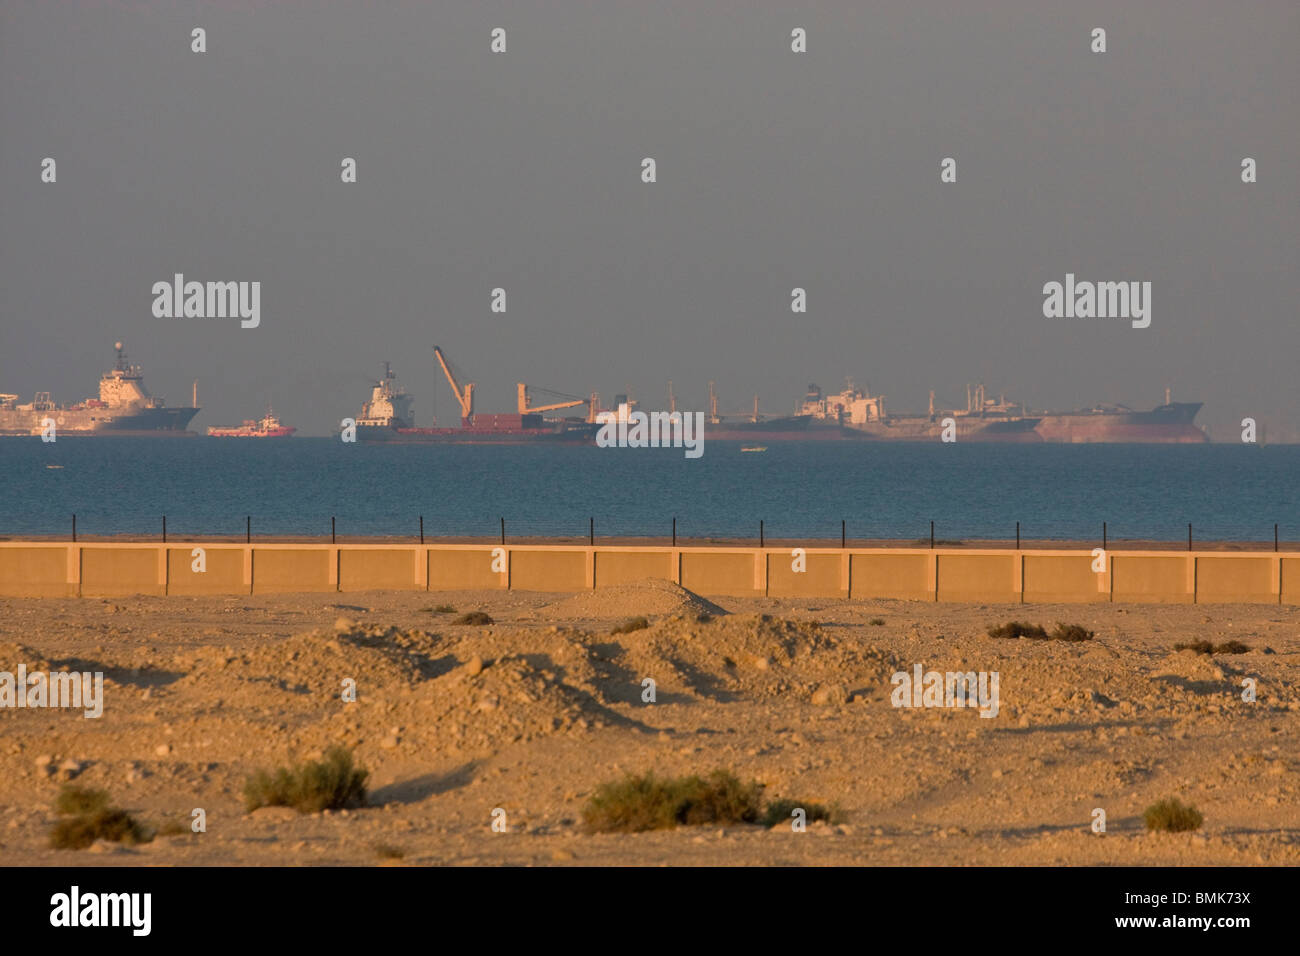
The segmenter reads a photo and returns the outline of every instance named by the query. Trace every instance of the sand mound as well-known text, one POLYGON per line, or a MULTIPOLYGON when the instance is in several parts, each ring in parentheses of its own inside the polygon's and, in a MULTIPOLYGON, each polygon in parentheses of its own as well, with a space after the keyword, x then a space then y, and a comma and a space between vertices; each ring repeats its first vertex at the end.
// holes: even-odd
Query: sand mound
POLYGON ((709 614, 718 616, 726 614, 725 610, 675 583, 662 579, 649 578, 636 582, 585 592, 548 606, 545 611, 559 619, 623 619, 636 616, 687 615, 709 614))
POLYGON ((659 692, 728 701, 743 697, 811 698, 822 687, 832 692, 825 702, 843 701, 856 690, 880 685, 897 667, 895 657, 857 640, 840 640, 813 622, 783 620, 766 615, 731 616, 703 621, 694 616, 677 616, 656 622, 651 628, 617 636, 622 652, 615 658, 620 667, 638 676, 655 678, 659 692))
POLYGON ((275 694, 282 715, 294 718, 298 745, 320 748, 331 742, 395 750, 471 752, 492 751, 508 743, 569 731, 580 732, 622 720, 605 707, 586 644, 559 628, 527 631, 488 629, 453 638, 395 627, 342 625, 336 631, 311 631, 240 654, 220 647, 205 647, 190 657, 188 673, 176 683, 218 696, 225 706, 260 712, 269 695, 275 694), (356 702, 341 701, 344 679, 355 680, 356 702))
POLYGON ((433 681, 413 707, 410 718, 420 726, 419 734, 428 746, 473 750, 575 730, 583 730, 617 720, 589 689, 567 683, 557 671, 522 654, 510 654, 488 661, 474 656, 456 670, 433 681))
POLYGON ((232 683, 249 682, 304 693, 338 696, 342 680, 349 677, 361 684, 388 690, 397 685, 410 685, 451 668, 453 661, 435 662, 438 638, 419 631, 404 631, 394 627, 354 628, 340 632, 312 631, 242 653, 230 653, 227 648, 205 647, 196 653, 190 671, 179 683, 192 685, 219 684, 228 692, 232 683))

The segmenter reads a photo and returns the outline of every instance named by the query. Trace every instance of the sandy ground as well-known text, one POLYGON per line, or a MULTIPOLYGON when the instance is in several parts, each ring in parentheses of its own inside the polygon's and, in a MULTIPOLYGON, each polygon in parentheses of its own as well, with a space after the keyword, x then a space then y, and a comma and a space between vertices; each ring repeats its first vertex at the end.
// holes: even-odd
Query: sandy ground
POLYGON ((1299 609, 1273 606, 1012 606, 714 598, 717 607, 664 581, 568 596, 509 592, 389 593, 222 598, 0 599, 0 669, 104 671, 105 715, 95 720, 67 710, 0 709, 0 858, 7 864, 166 865, 458 864, 621 865, 1300 864, 1299 609), (588 834, 581 825, 581 809, 595 786, 629 772, 704 773, 717 767, 764 783, 766 796, 838 804, 847 815, 843 824, 708 827, 640 834, 588 834), (370 807, 305 816, 281 807, 245 813, 240 791, 249 772, 316 756, 334 742, 349 745, 370 774, 370 807), (147 823, 189 822, 193 807, 206 811, 207 832, 166 837, 129 849, 103 843, 82 851, 47 848, 54 796, 66 780, 103 789, 147 823), (1000 713, 984 719, 973 709, 892 707, 890 676, 918 663, 926 670, 998 671, 1000 713), (1011 619, 1077 622, 1097 632, 1085 643, 990 639, 985 628, 1011 619), (1196 833, 1150 834, 1141 826, 1142 809, 1168 795, 1196 805, 1206 822, 1196 833), (1242 640, 1250 652, 1212 657, 1173 650, 1175 642, 1242 640), (435 605, 491 614, 492 626, 455 626, 435 605), (652 627, 618 636, 610 629, 633 615, 646 615, 652 627), (1257 679, 1258 700, 1240 699, 1246 676, 1257 679), (1089 828, 1098 806, 1108 815, 1104 835, 1089 828), (357 681, 357 702, 340 699, 346 678, 357 681), (641 700, 646 677, 656 681, 656 702, 641 700), (490 827, 496 807, 505 812, 506 832, 490 827), (381 857, 380 844, 401 852, 399 861, 381 857))

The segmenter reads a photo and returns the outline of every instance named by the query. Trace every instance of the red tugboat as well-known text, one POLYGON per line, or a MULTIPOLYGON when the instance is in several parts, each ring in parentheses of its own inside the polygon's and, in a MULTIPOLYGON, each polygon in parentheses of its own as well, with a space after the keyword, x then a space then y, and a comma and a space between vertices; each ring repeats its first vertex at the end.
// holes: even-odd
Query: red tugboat
POLYGON ((287 438, 297 431, 295 427, 284 425, 269 408, 267 414, 259 420, 244 420, 240 427, 208 427, 207 434, 212 437, 261 438, 287 438))

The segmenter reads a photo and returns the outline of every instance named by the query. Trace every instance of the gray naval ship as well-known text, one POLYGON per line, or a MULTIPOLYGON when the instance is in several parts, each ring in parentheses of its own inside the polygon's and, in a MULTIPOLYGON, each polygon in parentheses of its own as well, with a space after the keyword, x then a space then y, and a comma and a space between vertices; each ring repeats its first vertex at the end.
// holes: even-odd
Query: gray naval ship
POLYGON ((122 342, 116 342, 116 365, 101 376, 98 399, 90 398, 70 406, 52 402, 49 392, 38 392, 31 403, 20 404, 18 395, 0 393, 0 436, 41 436, 52 421, 56 438, 68 436, 135 436, 192 435, 185 428, 200 410, 195 400, 193 407, 166 407, 164 400, 150 395, 144 384, 140 367, 128 364, 122 342))

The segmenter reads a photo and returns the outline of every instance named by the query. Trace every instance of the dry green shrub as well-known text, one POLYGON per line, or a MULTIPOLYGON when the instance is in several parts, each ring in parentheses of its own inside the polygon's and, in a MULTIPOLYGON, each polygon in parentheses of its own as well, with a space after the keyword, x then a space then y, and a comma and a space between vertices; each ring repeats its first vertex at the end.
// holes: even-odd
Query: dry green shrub
POLYGON ((1028 638, 1037 639, 1046 639, 1047 633, 1040 625, 1036 625, 1025 622, 1012 621, 1002 625, 988 627, 988 635, 993 638, 1008 639, 1028 638))
POLYGON ((1233 640, 1219 644, 1215 647, 1213 652, 1217 654, 1237 654, 1249 652, 1250 647, 1239 641, 1233 640))
POLYGON ((1175 798, 1168 798, 1152 805, 1145 810, 1143 817, 1147 830, 1170 832, 1184 832, 1199 829, 1203 822, 1203 815, 1192 806, 1185 805, 1175 798))
POLYGON ((1186 650, 1205 655, 1219 654, 1237 654, 1249 652, 1250 647, 1239 641, 1234 640, 1215 645, 1206 639, 1198 641, 1175 644, 1174 651, 1179 652, 1186 650))
POLYGON ((617 626, 610 631, 611 635, 625 634, 648 628, 650 625, 646 617, 642 616, 638 616, 629 619, 622 624, 617 626))
POLYGON ((1052 632, 1048 635, 1048 639, 1071 642, 1086 641, 1094 638, 1095 632, 1087 629, 1080 625, 1058 622, 1052 632))
POLYGON ((458 625, 466 625, 481 626, 494 624, 494 622, 490 615, 482 611, 473 611, 462 615, 451 623, 458 625))
POLYGON ((323 761, 303 763, 294 768, 279 768, 272 774, 261 770, 248 779, 244 788, 245 805, 249 812, 265 806, 286 806, 295 808, 301 813, 315 813, 327 809, 342 809, 365 805, 366 796, 365 783, 369 771, 354 767, 352 754, 346 748, 335 746, 326 751, 323 761))
POLYGON ((697 775, 668 779, 656 778, 652 771, 642 776, 628 775, 621 781, 599 785, 583 810, 584 822, 589 830, 596 832, 637 832, 671 828, 682 825, 753 823, 761 819, 760 801, 762 785, 754 782, 743 784, 730 772, 717 769, 704 779, 697 775))
POLYGON ((769 827, 784 823, 790 823, 793 819, 793 812, 797 809, 804 809, 806 822, 824 821, 833 824, 842 822, 844 818, 842 810, 835 804, 828 806, 816 803, 785 798, 780 798, 769 803, 765 809, 762 822, 769 827))
POLYGON ((987 628, 989 637, 1011 639, 1026 638, 1038 640, 1054 640, 1070 642, 1087 641, 1095 637, 1095 632, 1076 624, 1067 624, 1059 621, 1049 634, 1042 626, 1025 622, 1012 621, 1005 624, 987 628))
POLYGON ((153 840, 153 834, 124 810, 111 806, 107 792, 69 785, 64 785, 56 800, 55 808, 60 817, 50 830, 50 845, 57 849, 85 849, 98 840, 121 843, 129 846, 153 840))

